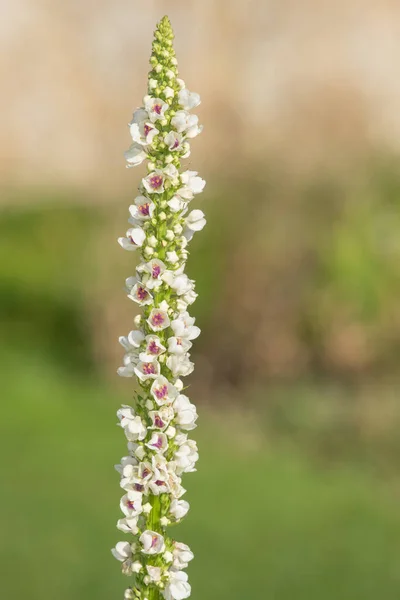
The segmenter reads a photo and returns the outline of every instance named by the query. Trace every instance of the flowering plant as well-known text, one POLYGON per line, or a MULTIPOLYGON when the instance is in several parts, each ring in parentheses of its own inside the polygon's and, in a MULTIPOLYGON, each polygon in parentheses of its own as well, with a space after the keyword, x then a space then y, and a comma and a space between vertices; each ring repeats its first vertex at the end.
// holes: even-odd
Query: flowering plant
POLYGON ((184 392, 182 378, 194 371, 189 352, 200 331, 186 309, 195 301, 194 282, 184 272, 188 254, 187 244, 206 223, 203 212, 199 210, 188 211, 189 202, 204 189, 205 183, 194 170, 180 171, 181 159, 190 156, 190 140, 201 132, 197 117, 188 112, 200 104, 200 95, 189 91, 177 76, 177 63, 172 42, 174 37, 168 17, 164 17, 156 28, 153 44, 147 94, 144 98, 142 107, 136 110, 129 125, 133 143, 125 154, 128 166, 136 166, 148 159, 148 175, 143 178, 139 187, 139 193, 130 209, 130 230, 117 241, 128 251, 139 251, 140 259, 135 275, 126 280, 127 297, 142 307, 142 313, 135 318, 136 329, 119 340, 125 351, 123 365, 118 370, 120 377, 137 377, 139 390, 135 395, 135 407, 123 406, 116 415, 128 441, 128 453, 116 467, 121 477, 121 486, 124 492, 120 505, 123 516, 117 523, 118 529, 134 536, 133 541, 119 541, 111 552, 122 564, 122 572, 133 577, 133 584, 125 591, 125 600, 183 600, 190 595, 191 590, 185 569, 194 556, 189 547, 168 537, 165 531, 168 525, 179 522, 189 510, 189 503, 181 498, 185 492, 181 480, 183 473, 194 471, 198 455, 196 443, 188 437, 188 432, 196 427, 197 411, 184 392))

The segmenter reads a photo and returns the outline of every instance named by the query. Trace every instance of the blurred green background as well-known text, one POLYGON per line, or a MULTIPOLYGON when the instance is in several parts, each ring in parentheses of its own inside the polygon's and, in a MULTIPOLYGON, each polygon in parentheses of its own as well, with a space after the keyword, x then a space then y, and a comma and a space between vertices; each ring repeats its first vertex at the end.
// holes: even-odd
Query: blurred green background
POLYGON ((103 600, 122 597, 127 583, 109 550, 122 536, 114 526, 119 516, 120 487, 113 466, 125 452, 125 440, 115 425, 118 406, 131 400, 132 383, 115 376, 122 355, 116 338, 132 329, 135 308, 124 296, 123 282, 134 270, 133 256, 121 252, 114 239, 126 229, 127 210, 142 172, 125 172, 121 153, 129 142, 124 126, 141 97, 153 24, 167 10, 176 27, 178 56, 182 54, 182 76, 204 96, 200 112, 206 129, 188 165, 207 179, 207 188, 196 206, 207 212, 208 226, 192 243, 188 271, 196 280, 199 297, 193 309, 203 333, 192 353, 196 364, 189 393, 201 416, 195 434, 200 450, 199 471, 184 478, 191 510, 184 523, 171 532, 194 549, 196 557, 189 569, 195 599, 241 600, 253 597, 271 600, 355 600, 398 599, 400 594, 400 465, 398 352, 400 344, 400 176, 396 126, 389 127, 388 97, 395 103, 397 91, 383 78, 396 51, 383 45, 382 22, 394 23, 395 8, 352 24, 332 18, 339 5, 329 2, 321 13, 311 1, 301 3, 310 31, 302 55, 279 55, 302 35, 304 23, 293 7, 292 20, 286 19, 290 2, 265 4, 256 0, 244 15, 242 3, 153 2, 145 9, 122 1, 125 17, 104 2, 94 16, 86 5, 21 1, 8 9, 14 35, 10 40, 6 91, 21 110, 7 116, 8 138, 2 142, 0 237, 0 343, 2 406, 0 445, 2 488, 0 500, 2 596, 8 600, 103 600), (263 85, 252 115, 241 110, 243 100, 234 91, 242 80, 251 90, 263 85), (26 30, 38 42, 30 67, 32 80, 25 73, 22 49, 26 30), (351 84, 340 76, 358 39, 359 62, 351 84), (367 77, 381 76, 379 100, 355 77, 364 72, 367 77), (271 78, 267 68, 260 82, 258 62, 271 59, 286 81, 271 78), (361 42, 371 39, 370 26, 381 53, 372 65, 361 42), (56 103, 51 87, 63 64, 70 77, 59 81, 63 94, 56 103), (280 94, 298 86, 300 72, 303 92, 280 106, 280 94), (315 50, 324 38, 322 56, 330 67, 319 72, 315 50), (386 126, 374 119, 372 99, 387 117, 386 126), (238 69, 227 73, 228 57, 236 56, 238 69), (188 25, 196 16, 198 34, 191 38, 188 25), (337 52, 347 34, 349 56, 337 52), (38 83, 48 85, 47 94, 35 95, 38 83), (124 25, 131 17, 137 35, 124 25))

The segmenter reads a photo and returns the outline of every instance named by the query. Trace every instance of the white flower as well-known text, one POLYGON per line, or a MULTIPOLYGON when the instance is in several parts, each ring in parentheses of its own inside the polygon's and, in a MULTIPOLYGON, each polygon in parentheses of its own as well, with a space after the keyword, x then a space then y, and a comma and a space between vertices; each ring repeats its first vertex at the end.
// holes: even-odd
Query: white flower
POLYGON ((183 135, 177 132, 172 131, 165 135, 164 140, 164 141, 166 145, 170 151, 178 151, 182 149, 183 135))
POLYGON ((161 579, 162 571, 161 567, 157 567, 149 565, 148 566, 147 564, 146 569, 150 578, 150 581, 155 582, 159 582, 161 579))
POLYGON ((153 98, 150 96, 146 96, 144 99, 145 108, 149 116, 151 122, 153 123, 158 120, 163 120, 165 115, 165 111, 170 107, 162 99, 158 98, 153 98))
POLYGON ((137 143, 133 143, 128 150, 124 152, 124 157, 128 164, 128 166, 132 167, 140 165, 147 157, 146 153, 141 145, 137 143))
POLYGON ((155 380, 152 385, 150 390, 153 397, 157 404, 161 406, 172 403, 178 395, 177 389, 169 382, 167 378, 163 376, 158 376, 155 380))
POLYGON ((161 342, 160 338, 156 335, 149 335, 145 337, 146 344, 146 348, 144 352, 140 353, 139 357, 141 361, 146 362, 150 362, 165 352, 166 350, 165 346, 161 342))
POLYGON ((162 275, 166 270, 166 266, 161 260, 157 259, 153 259, 138 268, 138 272, 142 272, 147 275, 146 283, 146 287, 151 290, 151 289, 159 287, 163 283, 162 275))
POLYGON ((118 542, 115 547, 111 551, 114 557, 118 560, 122 562, 126 561, 128 558, 129 560, 132 555, 132 551, 131 546, 128 542, 118 542))
POLYGON ((171 327, 177 337, 181 337, 190 340, 196 339, 200 334, 200 329, 196 326, 194 326, 195 318, 190 316, 188 312, 184 312, 179 315, 179 317, 171 322, 171 327))
POLYGON ((134 535, 136 535, 139 531, 139 530, 137 526, 137 519, 133 517, 129 518, 127 518, 119 519, 117 523, 117 528, 121 531, 125 533, 130 533, 134 535))
POLYGON ((129 465, 133 466, 137 465, 137 460, 136 458, 131 456, 127 456, 122 458, 120 464, 116 465, 114 465, 115 470, 122 475, 123 473, 124 468, 129 465))
POLYGON ((178 133, 185 133, 186 138, 193 138, 200 134, 202 130, 202 126, 198 126, 198 117, 187 112, 183 110, 181 111, 177 111, 175 115, 171 120, 171 125, 175 128, 178 133))
POLYGON ((146 305, 152 304, 153 300, 153 297, 147 289, 140 283, 136 283, 132 288, 128 294, 128 298, 139 304, 143 306, 146 305))
POLYGON ((128 491, 121 499, 120 503, 120 507, 125 516, 130 518, 141 514, 142 510, 142 493, 135 491, 128 491))
POLYGON ((170 337, 168 340, 168 353, 173 354, 182 355, 187 353, 192 346, 192 343, 188 340, 181 337, 170 337))
POLYGON ((177 193, 180 197, 184 199, 189 200, 193 199, 194 195, 200 194, 204 189, 206 182, 200 177, 196 171, 188 170, 181 174, 181 182, 183 183, 183 187, 179 189, 177 193))
POLYGON ((179 446, 174 455, 174 460, 177 466, 177 472, 181 473, 184 472, 192 472, 196 470, 194 467, 199 457, 198 452, 197 445, 194 440, 187 440, 179 446))
POLYGON ((187 376, 192 373, 194 368, 194 364, 190 361, 187 355, 175 355, 168 356, 166 363, 168 367, 171 371, 174 377, 187 376))
POLYGON ((126 234, 126 238, 122 237, 118 238, 118 243, 126 250, 133 251, 142 246, 145 239, 146 239, 146 235, 144 231, 139 227, 135 227, 128 230, 126 234))
POLYGON ((142 440, 145 438, 147 430, 140 417, 135 415, 133 409, 130 407, 125 405, 117 411, 117 415, 120 420, 120 426, 124 429, 125 433, 130 441, 142 440))
POLYGON ((172 516, 177 520, 183 519, 189 510, 190 507, 188 502, 184 500, 173 499, 170 505, 169 511, 172 516))
POLYGON ((128 221, 135 225, 136 224, 149 219, 153 216, 155 208, 155 204, 144 196, 139 196, 135 198, 135 204, 130 206, 129 211, 131 216, 128 221))
POLYGON ((151 449, 162 454, 168 449, 168 439, 164 433, 154 431, 151 438, 147 444, 146 442, 146 446, 151 449))
POLYGON ((194 282, 188 278, 187 274, 181 273, 176 274, 170 271, 166 271, 163 275, 163 279, 176 293, 179 296, 186 294, 193 290, 194 282))
POLYGON ((144 187, 148 193, 155 193, 160 194, 164 192, 164 188, 165 176, 163 171, 157 169, 152 171, 148 176, 142 179, 142 183, 144 187))
POLYGON ((181 571, 171 571, 169 581, 165 588, 164 595, 165 600, 183 600, 189 597, 191 592, 191 587, 188 581, 188 576, 185 572, 181 571))
POLYGON ((150 555, 162 553, 165 549, 165 545, 163 536, 155 532, 150 530, 145 530, 142 534, 139 539, 143 546, 142 553, 150 555))
POLYGON ((139 331, 132 331, 127 337, 123 336, 119 337, 119 342, 125 349, 128 352, 137 350, 144 338, 144 335, 139 331))
POLYGON ((200 95, 194 92, 191 92, 187 89, 181 89, 178 94, 178 100, 180 104, 184 110, 190 110, 198 106, 201 102, 200 95))
POLYGON ((182 394, 175 399, 173 407, 176 413, 176 423, 183 429, 188 430, 192 430, 196 427, 195 423, 198 417, 195 405, 191 403, 188 397, 182 394))
POLYGON ((153 360, 152 362, 145 362, 139 361, 135 367, 134 366, 134 371, 140 381, 145 381, 149 379, 153 379, 157 378, 160 373, 160 366, 157 361, 153 360))
POLYGON ((174 413, 171 407, 165 406, 156 411, 150 411, 149 416, 152 422, 152 426, 151 428, 155 429, 159 429, 163 430, 168 427, 170 422, 174 416, 174 413))
MULTIPOLYGON (((130 588, 129 588, 125 590, 124 595, 124 600, 133 600, 135 599, 135 595, 132 589, 130 588)), ((133 568, 136 563, 133 563, 132 567, 132 571, 135 572, 137 572, 138 571, 134 571, 133 568)), ((140 563, 138 563, 140 566, 141 567, 140 563)))
POLYGON ((141 145, 147 145, 151 144, 154 138, 159 132, 155 125, 149 120, 149 116, 146 110, 141 108, 134 112, 132 120, 130 124, 130 133, 132 137, 133 141, 141 145))
POLYGON ((178 542, 174 542, 173 555, 174 559, 173 560, 173 567, 178 570, 184 569, 188 567, 188 563, 194 558, 194 555, 190 549, 188 545, 178 542))
POLYGON ((206 219, 204 217, 204 213, 200 210, 197 209, 190 212, 188 216, 186 217, 185 222, 186 228, 184 232, 184 235, 188 241, 193 237, 194 233, 203 229, 206 223, 206 219))
POLYGON ((181 211, 186 207, 187 203, 187 202, 180 197, 178 196, 173 196, 167 203, 172 212, 177 212, 181 211))
POLYGON ((166 311, 161 310, 157 309, 153 309, 150 313, 149 317, 147 320, 147 322, 153 331, 160 331, 170 326, 170 320, 166 311))

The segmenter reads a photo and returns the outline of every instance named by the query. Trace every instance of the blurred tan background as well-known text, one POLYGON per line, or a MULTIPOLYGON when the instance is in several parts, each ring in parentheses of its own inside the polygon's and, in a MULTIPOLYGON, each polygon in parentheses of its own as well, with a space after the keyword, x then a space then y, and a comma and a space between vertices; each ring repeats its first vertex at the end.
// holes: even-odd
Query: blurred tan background
POLYGON ((124 583, 107 550, 117 541, 118 483, 111 468, 125 450, 113 416, 120 403, 130 402, 131 382, 118 381, 115 372, 122 356, 116 338, 131 329, 135 310, 123 294, 123 281, 133 270, 132 256, 121 253, 115 240, 123 231, 142 170, 125 170, 123 151, 130 145, 127 124, 145 92, 152 33, 156 22, 167 12, 175 29, 180 73, 189 88, 202 94, 198 113, 206 129, 193 144, 189 165, 209 182, 196 207, 206 211, 208 226, 192 243, 188 272, 196 279, 199 297, 193 309, 203 333, 195 347, 191 397, 199 406, 200 473, 188 477, 188 499, 194 508, 175 535, 193 546, 197 559, 191 570, 195 598, 240 600, 251 596, 279 600, 296 597, 311 600, 397 600, 400 592, 399 442, 398 359, 400 344, 400 108, 400 3, 393 1, 251 0, 121 1, 0 0, 0 293, 3 420, 0 426, 5 491, 2 498, 4 593, 9 600, 94 599, 121 597, 124 583))

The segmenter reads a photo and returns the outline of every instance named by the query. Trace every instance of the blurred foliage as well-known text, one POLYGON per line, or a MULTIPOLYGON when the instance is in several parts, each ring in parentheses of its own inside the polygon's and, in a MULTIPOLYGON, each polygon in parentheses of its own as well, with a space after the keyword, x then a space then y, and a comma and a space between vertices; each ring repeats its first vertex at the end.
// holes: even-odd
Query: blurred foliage
MULTIPOLYGON (((237 419, 229 410, 211 415, 204 408, 200 413, 201 426, 195 433, 201 453, 198 473, 187 475, 185 482, 192 508, 190 517, 171 533, 192 547, 197 557, 189 569, 195 597, 216 600, 237 600, 255 596, 285 600, 295 597, 311 600, 349 598, 353 600, 397 599, 399 595, 400 520, 396 501, 387 486, 350 465, 338 469, 324 470, 309 466, 303 458, 279 444, 269 451, 258 425, 247 418, 237 419)), ((115 411, 127 396, 117 394, 100 380, 96 383, 66 374, 52 357, 1 349, 0 358, 5 367, 2 388, 6 400, 0 425, 1 467, 4 483, 0 503, 2 579, 2 595, 9 600, 28 598, 35 600, 69 599, 104 600, 121 595, 128 581, 121 577, 120 569, 109 550, 122 535, 115 528, 120 493, 117 474, 112 469, 113 456, 116 463, 125 447, 120 430, 112 427, 115 411)))
MULTIPOLYGON (((224 184, 203 202, 210 225, 192 243, 188 270, 197 281, 200 294, 194 310, 203 331, 195 350, 194 396, 201 409, 200 454, 199 474, 187 477, 188 497, 194 510, 175 535, 193 546, 197 558, 190 570, 195 596, 231 600, 254 596, 284 600, 297 596, 309 600, 399 598, 400 521, 396 504, 400 417, 394 357, 399 344, 400 322, 397 310, 400 178, 395 165, 375 164, 347 178, 328 177, 295 183, 283 173, 259 176, 224 184)), ((0 358, 2 365, 3 417, 0 424, 2 467, 5 484, 0 504, 3 535, 3 597, 12 600, 28 597, 34 600, 80 598, 101 600, 115 596, 125 584, 108 550, 117 540, 118 484, 109 462, 119 459, 124 447, 119 430, 110 428, 117 406, 129 400, 129 384, 118 390, 115 376, 107 380, 120 358, 116 337, 130 328, 133 306, 123 297, 123 279, 132 271, 132 256, 120 252, 115 240, 126 220, 126 199, 102 206, 51 202, 4 210, 0 219, 0 358)))

